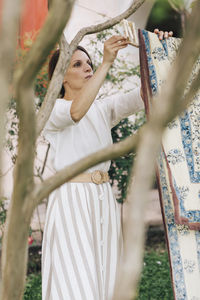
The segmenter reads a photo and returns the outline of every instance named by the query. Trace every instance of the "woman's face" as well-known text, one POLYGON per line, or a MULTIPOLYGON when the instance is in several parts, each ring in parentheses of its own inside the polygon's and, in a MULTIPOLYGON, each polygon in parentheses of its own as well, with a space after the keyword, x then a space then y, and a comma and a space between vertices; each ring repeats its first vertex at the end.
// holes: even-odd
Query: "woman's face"
POLYGON ((84 52, 80 50, 76 50, 72 56, 70 64, 66 73, 64 77, 64 85, 66 90, 68 89, 73 90, 77 90, 81 89, 87 80, 89 80, 92 76, 93 75, 93 71, 91 66, 91 62, 88 56, 84 52))

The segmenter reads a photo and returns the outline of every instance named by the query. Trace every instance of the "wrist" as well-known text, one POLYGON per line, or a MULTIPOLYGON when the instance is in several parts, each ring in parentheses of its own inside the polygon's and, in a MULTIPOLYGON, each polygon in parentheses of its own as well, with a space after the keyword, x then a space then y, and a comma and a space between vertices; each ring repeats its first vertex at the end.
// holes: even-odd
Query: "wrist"
POLYGON ((109 69, 111 66, 113 62, 105 61, 103 60, 102 64, 101 64, 103 68, 107 68, 109 71, 109 69))

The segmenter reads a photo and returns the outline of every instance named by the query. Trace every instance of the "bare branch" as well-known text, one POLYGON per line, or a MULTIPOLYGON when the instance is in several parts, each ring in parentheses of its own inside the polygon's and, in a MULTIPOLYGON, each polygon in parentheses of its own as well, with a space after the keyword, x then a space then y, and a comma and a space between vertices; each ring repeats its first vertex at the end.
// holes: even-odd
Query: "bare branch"
POLYGON ((127 10, 123 13, 105 22, 92 26, 86 27, 80 30, 71 42, 70 46, 71 45, 78 45, 82 39, 85 35, 95 33, 109 28, 115 25, 121 21, 122 19, 126 19, 127 18, 135 12, 145 1, 146 0, 135 0, 127 10))
POLYGON ((68 44, 63 34, 61 38, 60 45, 60 50, 61 50, 58 62, 54 71, 53 76, 50 82, 48 90, 41 108, 38 114, 37 119, 37 136, 39 135, 51 113, 53 107, 56 99, 61 89, 62 84, 64 75, 67 68, 69 64, 72 53, 73 53, 68 44))
MULTIPOLYGON (((122 299, 127 300, 133 299, 136 295, 136 290, 141 271, 142 265, 144 238, 144 214, 149 192, 151 187, 155 163, 160 147, 162 134, 167 123, 173 119, 180 111, 179 106, 183 98, 184 88, 189 78, 194 63, 197 58, 200 51, 200 34, 199 29, 200 23, 199 16, 200 2, 194 11, 190 19, 190 25, 186 33, 186 37, 183 41, 179 56, 173 69, 170 73, 170 77, 168 82, 167 89, 164 89, 155 104, 154 109, 149 121, 148 125, 143 128, 143 132, 138 149, 138 156, 133 170, 134 178, 130 187, 130 192, 127 199, 127 218, 124 223, 124 256, 120 268, 120 272, 117 279, 115 292, 113 299, 118 300, 122 299), (191 37, 193 40, 192 44, 193 46, 191 49, 191 37)), ((184 101, 185 108, 189 104, 184 101)), ((191 100, 188 96, 187 101, 191 100)), ((183 104, 180 109, 183 110, 183 104)))
MULTIPOLYGON (((66 167, 60 171, 59 171, 54 175, 46 180, 35 188, 31 197, 34 201, 36 205, 37 205, 52 192, 52 191, 82 172, 95 165, 108 160, 114 159, 120 156, 134 151, 138 142, 139 136, 140 135, 136 134, 127 138, 121 142, 114 144, 95 153, 90 155, 83 159, 71 165, 66 167)), ((27 200, 30 201, 30 199, 27 200)))

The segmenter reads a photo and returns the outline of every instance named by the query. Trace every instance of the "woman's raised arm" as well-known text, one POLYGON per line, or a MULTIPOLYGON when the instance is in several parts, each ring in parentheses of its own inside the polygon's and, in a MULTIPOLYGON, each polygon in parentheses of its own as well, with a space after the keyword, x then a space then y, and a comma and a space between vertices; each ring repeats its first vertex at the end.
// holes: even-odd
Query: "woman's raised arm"
POLYGON ((127 39, 122 36, 113 36, 107 40, 104 44, 104 52, 102 64, 98 68, 92 77, 86 82, 73 100, 71 108, 71 113, 72 119, 76 122, 80 120, 87 112, 91 105, 95 99, 110 67, 114 61, 116 57, 119 50, 125 48, 128 44, 127 39))

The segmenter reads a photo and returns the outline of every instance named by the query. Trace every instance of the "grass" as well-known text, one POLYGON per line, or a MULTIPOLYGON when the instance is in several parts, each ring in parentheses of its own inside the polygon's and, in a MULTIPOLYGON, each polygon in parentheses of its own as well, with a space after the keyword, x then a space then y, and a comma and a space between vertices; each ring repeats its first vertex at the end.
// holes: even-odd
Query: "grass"
MULTIPOLYGON (((152 232, 148 233, 148 237, 145 250, 144 259, 144 264, 140 284, 138 288, 138 296, 137 300, 173 300, 173 296, 171 284, 169 264, 168 260, 168 256, 164 240, 163 231, 154 233, 156 232, 152 232)), ((27 279, 26 288, 24 296, 24 300, 42 300, 41 291, 41 274, 37 271, 36 273, 32 273, 28 275, 27 279)))
POLYGON ((140 283, 139 287, 138 300, 173 300, 173 294, 171 284, 170 272, 169 268, 168 255, 166 250, 163 252, 158 252, 154 250, 145 253, 144 260, 144 265, 140 283))

